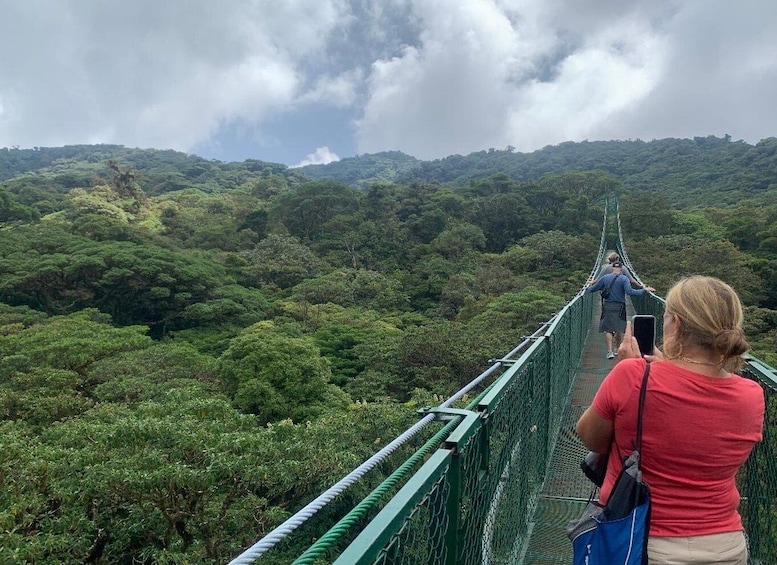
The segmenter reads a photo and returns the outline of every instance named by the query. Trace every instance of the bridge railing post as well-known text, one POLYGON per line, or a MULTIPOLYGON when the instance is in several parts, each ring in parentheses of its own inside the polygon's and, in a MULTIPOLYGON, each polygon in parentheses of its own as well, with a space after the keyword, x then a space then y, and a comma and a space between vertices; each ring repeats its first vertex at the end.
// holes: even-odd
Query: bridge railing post
POLYGON ((448 522, 445 538, 447 565, 457 565, 460 561, 462 549, 462 516, 467 510, 472 511, 471 504, 468 505, 466 490, 463 485, 466 481, 465 473, 470 472, 480 472, 482 465, 482 458, 476 458, 476 468, 469 472, 467 462, 468 448, 479 447, 483 444, 484 429, 482 415, 478 413, 470 413, 474 415, 464 420, 445 442, 445 448, 451 452, 451 462, 448 472, 449 491, 446 503, 448 522))

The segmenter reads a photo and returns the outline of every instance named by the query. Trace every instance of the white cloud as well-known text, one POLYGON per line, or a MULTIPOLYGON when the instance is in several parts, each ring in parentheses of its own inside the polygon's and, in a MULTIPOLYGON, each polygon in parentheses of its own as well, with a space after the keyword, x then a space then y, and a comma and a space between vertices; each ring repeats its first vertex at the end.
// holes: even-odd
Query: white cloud
POLYGON ((307 155, 306 158, 293 167, 302 167, 308 165, 322 165, 341 160, 340 157, 335 153, 331 151, 327 146, 316 148, 314 152, 307 155))
POLYGON ((360 69, 356 69, 342 73, 334 77, 326 75, 319 77, 312 89, 307 92, 298 98, 298 102, 311 103, 320 103, 329 105, 339 108, 347 107, 351 105, 356 101, 358 85, 363 79, 363 74, 360 69))
POLYGON ((0 145, 45 145, 97 141, 186 150, 198 142, 205 142, 223 125, 237 120, 256 124, 292 109, 306 93, 306 78, 300 71, 301 62, 323 56, 329 34, 338 24, 346 4, 340 0, 276 3, 270 9, 261 4, 232 0, 216 3, 204 0, 158 2, 143 0, 117 4, 91 0, 64 0, 59 2, 28 3, 12 3, 5 7, 0 27, 0 97, 7 101, 7 115, 0 125, 0 145))
POLYGON ((490 1, 459 2, 454 9, 444 0, 429 1, 416 3, 416 9, 424 27, 419 48, 408 46, 400 56, 375 62, 369 80, 369 98, 362 117, 356 122, 359 153, 399 149, 422 158, 441 156, 457 152, 476 150, 488 145, 499 132, 504 116, 498 111, 509 103, 508 90, 504 87, 528 71, 529 63, 518 50, 519 38, 507 17, 490 1))
POLYGON ((777 3, 758 0, 632 0, 387 0, 377 3, 360 0, 291 0, 284 2, 186 0, 115 2, 100 0, 39 0, 4 3, 0 29, 0 146, 39 146, 97 142, 185 150, 214 148, 221 159, 245 143, 243 154, 262 159, 262 149, 275 151, 290 163, 314 145, 350 147, 353 154, 397 149, 423 159, 510 145, 525 151, 568 140, 679 137, 724 133, 753 142, 775 133, 777 86, 777 33, 777 3))
POLYGON ((735 4, 719 0, 672 2, 585 0, 576 3, 559 0, 466 0, 452 4, 439 0, 419 0, 412 5, 423 29, 418 43, 396 56, 374 62, 369 79, 369 96, 362 116, 356 121, 358 153, 397 149, 425 159, 510 145, 525 151, 569 140, 681 136, 738 133, 752 142, 774 134, 775 111, 766 99, 777 96, 777 37, 772 31, 777 18, 777 4, 752 0, 735 4))
POLYGON ((665 28, 667 51, 664 73, 651 94, 639 107, 624 108, 600 131, 602 135, 616 138, 635 137, 646 139, 730 134, 734 138, 754 143, 765 137, 777 135, 774 126, 777 122, 773 101, 777 96, 777 60, 772 56, 777 50, 777 35, 773 33, 777 18, 777 4, 748 1, 735 4, 717 1, 683 3, 665 28))
POLYGON ((407 48, 402 56, 374 63, 370 80, 370 96, 362 118, 357 121, 359 153, 400 148, 423 159, 510 145, 526 151, 570 139, 585 139, 615 112, 640 102, 653 89, 660 75, 665 51, 661 35, 652 28, 648 17, 639 13, 623 12, 582 31, 571 5, 540 2, 497 2, 490 0, 473 0, 457 3, 457 9, 445 10, 447 2, 418 2, 415 7, 425 26, 421 48, 407 48))
POLYGON ((576 51, 570 54, 558 65, 557 72, 552 81, 531 80, 515 89, 515 102, 507 110, 504 138, 519 150, 530 151, 543 146, 569 140, 578 141, 591 137, 619 111, 639 105, 656 86, 664 69, 665 51, 664 38, 636 22, 623 22, 592 37, 576 51))

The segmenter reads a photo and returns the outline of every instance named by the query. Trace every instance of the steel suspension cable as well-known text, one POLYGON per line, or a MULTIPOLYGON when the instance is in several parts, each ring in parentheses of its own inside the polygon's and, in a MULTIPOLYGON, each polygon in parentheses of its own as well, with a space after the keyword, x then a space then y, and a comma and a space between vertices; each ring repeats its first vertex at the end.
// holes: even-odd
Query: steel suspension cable
POLYGON ((618 239, 616 243, 616 247, 622 261, 626 266, 634 279, 638 281, 644 288, 645 285, 634 269, 629 259, 623 239, 622 229, 620 220, 619 207, 619 202, 616 200, 616 221, 617 225, 618 239))
POLYGON ((606 236, 608 220, 609 197, 605 197, 605 207, 603 218, 601 235, 600 236, 600 244, 597 257, 589 274, 588 278, 578 292, 577 296, 581 295, 585 293, 588 282, 596 277, 601 267, 606 249, 606 236))
MULTIPOLYGON (((437 448, 442 440, 460 423, 462 417, 454 416, 449 423, 431 438, 427 442, 345 516, 293 562, 293 565, 310 565, 328 549, 392 488, 410 472, 412 468, 432 450, 437 448)), ((504 362, 510 360, 514 355, 530 346, 538 336, 545 333, 558 314, 556 314, 530 336, 524 338, 521 343, 503 358, 498 360, 485 372, 480 375, 455 395, 439 406, 442 408, 449 407, 453 402, 482 381, 504 362)), ((474 398, 467 406, 467 411, 475 408, 490 389, 489 386, 474 398)))
MULTIPOLYGON (((258 541, 253 545, 231 561, 228 565, 249 565, 281 541, 374 467, 436 419, 435 414, 428 414, 391 442, 295 514, 258 541)), ((449 407, 501 367, 503 359, 497 361, 482 373, 440 405, 443 408, 449 407)), ((519 351, 531 343, 531 338, 527 338, 506 355, 504 359, 509 359, 519 351)))

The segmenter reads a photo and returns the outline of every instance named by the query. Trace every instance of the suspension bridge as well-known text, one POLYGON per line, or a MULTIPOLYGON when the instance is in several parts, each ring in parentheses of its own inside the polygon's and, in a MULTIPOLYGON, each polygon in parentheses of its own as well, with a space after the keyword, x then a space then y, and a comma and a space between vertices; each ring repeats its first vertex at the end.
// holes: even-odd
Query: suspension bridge
MULTIPOLYGON (((231 565, 291 563, 302 564, 410 564, 551 565, 571 563, 571 545, 563 533, 568 520, 579 516, 590 495, 591 486, 578 467, 587 451, 574 434, 574 426, 615 361, 606 359, 605 342, 597 331, 600 308, 599 297, 581 290, 567 305, 537 330, 444 403, 420 411, 419 421, 348 475, 231 561, 231 565), (331 503, 378 466, 393 465, 395 469, 374 490, 324 532, 316 529, 315 522, 331 503), (407 459, 395 463, 394 452, 423 437, 423 441, 407 459), (310 541, 306 550, 290 558, 288 548, 292 541, 297 548, 301 539, 310 541)), ((751 564, 762 565, 777 563, 777 371, 751 356, 741 374, 762 384, 766 400, 766 419, 763 441, 757 445, 738 475, 742 515, 749 540, 751 564)), ((652 314, 661 319, 665 303, 658 295, 650 293, 630 299, 629 314, 652 314)), ((634 277, 641 282, 624 247, 616 203, 615 248, 634 277)), ((608 216, 605 212, 599 251, 590 276, 595 277, 607 251, 608 216)), ((661 324, 657 324, 657 342, 661 340, 661 324)))

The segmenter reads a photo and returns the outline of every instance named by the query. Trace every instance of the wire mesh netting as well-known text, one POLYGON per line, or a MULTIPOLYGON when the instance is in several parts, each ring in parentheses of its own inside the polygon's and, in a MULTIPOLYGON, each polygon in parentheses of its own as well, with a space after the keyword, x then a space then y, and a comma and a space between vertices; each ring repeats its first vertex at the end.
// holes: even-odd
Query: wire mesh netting
POLYGON ((374 563, 381 565, 398 565, 408 563, 445 563, 447 559, 447 548, 445 537, 448 527, 448 518, 446 505, 449 492, 448 474, 442 474, 432 487, 427 495, 413 509, 398 531, 392 537, 378 556, 374 563))
MULTIPOLYGON (((574 433, 574 425, 591 400, 614 361, 606 359, 604 339, 597 333, 598 306, 582 302, 570 312, 505 372, 477 406, 478 417, 459 425, 457 439, 446 444, 451 460, 445 471, 448 488, 444 491, 449 498, 445 511, 409 510, 384 515, 382 528, 396 527, 394 538, 373 562, 384 563, 420 563, 561 565, 571 562, 571 545, 564 532, 568 521, 579 516, 591 494, 592 486, 578 467, 587 451, 574 433)), ((767 402, 767 419, 763 442, 757 446, 737 481, 743 498, 741 510, 749 534, 752 564, 777 563, 777 506, 777 454, 775 446, 777 421, 777 382, 773 370, 753 360, 742 374, 763 384, 767 402)), ((662 316, 663 301, 634 303, 635 310, 662 316)), ((344 554, 338 563, 365 562, 344 554)), ((433 507, 426 502, 418 504, 425 509, 433 507)))
POLYGON ((750 563, 760 565, 777 563, 777 375, 773 369, 753 360, 745 368, 743 375, 762 384, 765 393, 766 407, 763 440, 756 445, 750 457, 738 475, 738 486, 742 500, 740 508, 749 542, 750 556, 750 563))
MULTIPOLYGON (((569 520, 579 517, 593 488, 578 466, 587 452, 574 433, 574 426, 615 361, 607 359, 604 340, 597 331, 599 306, 593 295, 580 293, 547 324, 505 358, 497 361, 502 373, 464 409, 450 409, 447 403, 429 411, 446 424, 413 456, 390 476, 390 500, 373 494, 359 504, 369 509, 342 519, 302 555, 294 564, 332 562, 341 565, 353 563, 491 565, 550 565, 571 563, 572 551, 564 530, 569 520)), ((758 444, 736 480, 743 500, 740 509, 749 538, 751 565, 777 564, 777 375, 773 369, 752 358, 742 374, 762 384, 767 410, 763 441, 758 444)), ((665 302, 653 294, 632 298, 634 312, 662 317, 665 302)), ((605 222, 597 265, 604 256, 605 222)), ((661 341, 661 323, 657 323, 657 344, 661 341)), ((630 263, 621 245, 618 249, 629 267, 630 263)))

